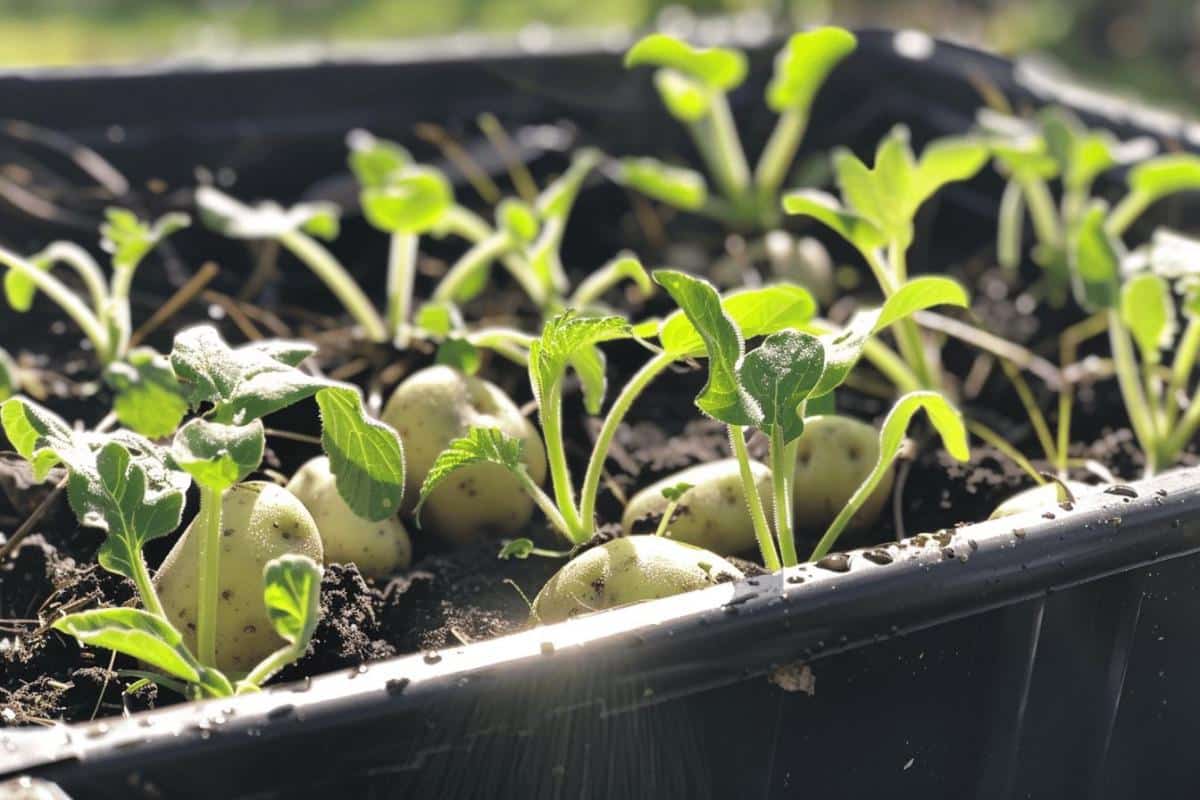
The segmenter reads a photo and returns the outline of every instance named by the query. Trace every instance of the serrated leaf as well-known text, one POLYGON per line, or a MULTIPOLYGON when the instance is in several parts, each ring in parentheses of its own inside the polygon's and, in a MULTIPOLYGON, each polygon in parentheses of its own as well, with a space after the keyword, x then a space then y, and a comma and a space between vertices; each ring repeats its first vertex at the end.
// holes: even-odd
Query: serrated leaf
POLYGON ((131 211, 119 208, 109 208, 105 210, 106 221, 100 228, 102 249, 111 254, 114 269, 135 269, 148 253, 169 235, 189 226, 192 220, 184 213, 168 213, 151 224, 144 223, 131 211))
POLYGON ((1123 323, 1127 326, 1139 348, 1143 361, 1148 364, 1158 364, 1161 359, 1161 350, 1171 345, 1176 329, 1175 307, 1169 283, 1157 274, 1145 273, 1133 277, 1121 287, 1120 302, 1120 312, 1123 323))
POLYGON ((1087 310, 1092 311, 1116 307, 1119 301, 1120 265, 1124 257, 1121 243, 1106 231, 1107 207, 1102 201, 1095 201, 1082 215, 1078 223, 1069 234, 1068 258, 1077 301, 1087 310))
POLYGON ((706 281, 681 272, 670 270, 656 270, 653 274, 654 280, 666 290, 683 311, 690 323, 704 343, 708 358, 708 376, 705 386, 695 400, 697 407, 714 418, 727 424, 743 426, 757 425, 762 419, 763 411, 740 383, 738 376, 744 345, 739 331, 722 307, 721 299, 715 288, 706 281))
POLYGON ((767 337, 760 346, 746 355, 738 371, 738 378, 745 390, 755 399, 762 410, 762 420, 758 426, 768 432, 777 427, 785 443, 799 437, 805 427, 799 410, 821 377, 825 363, 823 346, 816 336, 792 330, 785 330, 767 337))
POLYGON ((685 123, 694 123, 704 118, 711 110, 713 97, 711 91, 704 83, 674 69, 659 69, 654 76, 654 84, 664 105, 673 117, 685 123))
POLYGON ((395 175, 412 164, 412 157, 406 149, 394 142, 378 138, 364 130, 359 129, 350 132, 347 137, 349 152, 348 165, 363 188, 372 188, 386 186, 395 175))
POLYGON ((867 254, 882 246, 886 241, 886 235, 876 225, 865 217, 845 209, 833 195, 817 190, 803 190, 786 194, 783 199, 783 207, 787 213, 812 217, 827 226, 862 253, 867 254))
MULTIPOLYGON (((721 307, 740 332, 744 340, 772 334, 788 328, 801 328, 811 322, 817 312, 817 304, 811 293, 802 287, 784 283, 759 288, 739 290, 725 295, 721 301, 721 307)), ((706 353, 705 343, 684 312, 680 310, 673 313, 659 325, 658 332, 663 349, 682 358, 703 357, 706 353)), ((653 332, 639 326, 642 338, 648 338, 653 332)))
POLYGON ((725 48, 696 48, 676 37, 667 34, 655 33, 644 37, 632 46, 625 56, 625 67, 632 67, 646 65, 671 68, 683 73, 700 82, 712 90, 728 91, 739 85, 747 76, 748 66, 745 55, 738 51, 725 48))
POLYGON ((54 621, 50 627, 75 638, 84 646, 106 648, 137 659, 165 673, 190 683, 200 683, 203 668, 187 649, 182 636, 170 623, 141 609, 125 608, 102 608, 68 615, 54 621))
POLYGON ((630 337, 632 332, 629 322, 617 316, 585 317, 569 310, 546 322, 540 337, 531 344, 529 354, 529 373, 534 394, 542 403, 550 389, 558 385, 569 366, 578 369, 585 394, 585 402, 589 409, 598 408, 604 398, 603 361, 595 347, 601 343, 630 337))
POLYGON ((265 450, 265 434, 261 421, 257 420, 243 425, 228 425, 197 418, 190 421, 178 430, 172 442, 171 456, 177 466, 192 476, 198 484, 214 491, 222 492, 245 478, 259 467, 265 450))
POLYGON ((686 482, 679 482, 675 484, 664 488, 661 491, 662 496, 670 502, 678 502, 690 489, 694 488, 694 485, 686 482))
POLYGON ((766 91, 766 104, 777 113, 790 109, 807 114, 814 97, 834 68, 857 47, 857 41, 853 33, 837 27, 822 27, 815 30, 793 34, 775 58, 774 73, 766 91))
POLYGON ((337 237, 339 226, 339 210, 335 205, 328 203, 302 203, 286 209, 269 201, 250 206, 210 186, 196 188, 195 200, 201 219, 205 225, 231 238, 248 239, 273 239, 290 232, 303 231, 327 240, 337 237))
POLYGON ((360 194, 360 202, 364 215, 370 224, 379 229, 391 233, 423 234, 432 230, 442 224, 447 212, 452 208, 454 200, 450 183, 440 171, 426 167, 411 167, 401 171, 384 184, 366 187, 360 194))
POLYGON ((472 464, 489 463, 501 466, 515 474, 524 475, 525 468, 522 456, 524 443, 521 439, 508 436, 497 429, 471 427, 465 436, 454 440, 435 460, 422 484, 419 501, 414 512, 418 519, 422 506, 432 491, 457 470, 472 464))
POLYGON ((160 438, 173 434, 188 411, 189 404, 166 357, 149 348, 142 347, 130 351, 125 361, 111 364, 105 372, 105 380, 114 391, 113 409, 119 421, 125 426, 147 437, 160 438))
POLYGON ((921 310, 940 305, 968 307, 969 299, 965 289, 953 279, 935 276, 927 276, 914 279, 905 284, 879 308, 859 311, 853 315, 841 331, 821 336, 825 357, 825 367, 820 380, 810 395, 819 397, 833 390, 843 382, 861 356, 865 344, 871 337, 901 319, 921 310))
POLYGON ((705 179, 699 172, 686 168, 671 166, 652 158, 626 158, 621 161, 620 180, 623 184, 656 200, 687 211, 699 210, 708 202, 708 191, 705 179))
POLYGON ((330 386, 317 391, 316 400, 321 413, 323 447, 329 459, 339 493, 356 515, 371 520, 382 520, 396 513, 403 496, 405 473, 404 453, 399 435, 390 426, 368 417, 358 389, 348 386, 330 386))
POLYGON ((268 561, 263 572, 263 594, 267 615, 276 633, 299 651, 306 647, 317 625, 320 615, 319 599, 322 570, 310 557, 297 554, 287 554, 268 561))

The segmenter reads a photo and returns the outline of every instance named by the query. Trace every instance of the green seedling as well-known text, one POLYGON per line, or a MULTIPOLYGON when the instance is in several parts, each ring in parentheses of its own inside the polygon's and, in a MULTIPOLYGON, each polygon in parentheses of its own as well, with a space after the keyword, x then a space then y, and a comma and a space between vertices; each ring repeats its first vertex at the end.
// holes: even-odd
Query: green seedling
MULTIPOLYGON (((794 530, 794 481, 799 437, 803 434, 809 399, 817 401, 833 392, 845 379, 861 357, 866 342, 879 331, 919 309, 946 302, 966 304, 965 291, 947 278, 923 278, 912 281, 891 296, 882 308, 857 313, 844 331, 819 336, 794 328, 772 333, 752 352, 745 352, 744 333, 723 310, 717 291, 707 282, 680 272, 660 270, 653 275, 681 308, 708 353, 708 380, 695 402, 702 412, 728 425, 732 449, 741 469, 743 487, 764 564, 770 570, 797 564, 794 530), (776 541, 772 535, 751 470, 744 430, 755 426, 768 436, 776 541)), ((967 458, 966 434, 960 415, 940 394, 925 391, 906 394, 897 401, 880 434, 879 454, 873 467, 831 523, 814 552, 813 559, 826 553, 885 477, 898 456, 908 423, 915 412, 924 407, 948 450, 957 458, 967 458)))
POLYGON ((124 429, 110 434, 77 432, 58 416, 22 397, 8 399, 0 410, 4 433, 41 478, 59 462, 68 468, 68 500, 82 523, 108 533, 97 557, 102 567, 134 581, 143 609, 101 609, 65 616, 54 625, 88 645, 103 646, 137 658, 161 671, 164 685, 181 687, 194 696, 220 696, 252 690, 304 651, 316 623, 321 547, 311 516, 295 498, 271 484, 238 484, 259 466, 265 447, 262 417, 313 396, 322 414, 322 443, 329 456, 340 496, 355 514, 378 521, 396 512, 403 488, 403 452, 394 431, 367 418, 357 388, 310 376, 296 367, 314 348, 301 342, 266 341, 231 349, 209 325, 179 332, 169 362, 178 393, 190 408, 206 410, 179 428, 169 448, 124 429), (159 587, 151 579, 141 550, 145 544, 178 528, 186 489, 193 480, 200 490, 200 509, 158 574, 159 587), (258 613, 266 649, 237 650, 248 625, 233 625, 217 657, 217 631, 231 626, 218 618, 222 600, 243 619, 258 613), (221 568, 223 548, 242 555, 221 568), (253 598, 264 597, 265 610, 253 598), (175 626, 184 621, 186 634, 175 626))
POLYGON ((152 224, 147 224, 125 209, 111 208, 106 211, 106 221, 101 227, 101 247, 111 255, 111 274, 107 277, 88 251, 70 242, 55 242, 34 256, 24 257, 0 247, 0 264, 5 268, 4 293, 10 307, 16 312, 28 312, 39 291, 60 307, 82 331, 104 366, 120 361, 128 354, 131 333, 130 291, 136 271, 146 257, 164 238, 189 225, 189 217, 175 213, 164 215, 152 224), (64 265, 74 273, 85 291, 77 292, 55 275, 54 268, 64 265))
POLYGON ((788 177, 809 121, 813 101, 831 71, 857 47, 853 34, 840 28, 826 27, 793 35, 776 57, 774 75, 766 90, 765 103, 779 118, 752 174, 728 101, 728 94, 742 84, 748 71, 746 55, 728 48, 696 48, 669 34, 652 34, 638 41, 626 54, 626 67, 655 66, 654 83, 668 112, 686 127, 720 195, 712 196, 705 176, 694 170, 670 166, 651 158, 631 158, 621 161, 618 177, 625 184, 657 200, 689 212, 704 214, 735 226, 766 230, 779 222, 779 190, 788 177))
MULTIPOLYGON (((923 204, 944 185, 972 178, 987 161, 988 147, 980 140, 953 136, 930 142, 918 158, 913 154, 907 129, 898 125, 878 144, 873 167, 868 167, 847 149, 834 152, 833 163, 841 199, 817 190, 802 190, 785 195, 782 206, 788 213, 812 217, 831 229, 858 250, 870 268, 885 298, 892 298, 908 281, 907 253, 914 239, 916 215, 923 204)), ((905 363, 923 389, 941 390, 940 370, 914 321, 905 319, 897 324, 897 344, 905 363)))
POLYGON ((1043 111, 1033 123, 989 113, 980 115, 981 127, 990 134, 990 145, 997 168, 1008 180, 1002 199, 997 236, 997 253, 1000 264, 1015 270, 1021 260, 1024 219, 1028 211, 1035 238, 1033 260, 1046 271, 1046 297, 1054 306, 1063 306, 1076 279, 1076 266, 1072 260, 1071 240, 1090 207, 1095 181, 1107 171, 1141 160, 1127 171, 1127 192, 1105 216, 1104 227, 1112 236, 1121 237, 1157 201, 1178 193, 1200 190, 1200 157, 1190 154, 1168 154, 1146 159, 1146 140, 1122 143, 1106 130, 1089 130, 1070 111, 1054 108, 1043 111), (1061 200, 1056 206, 1051 189, 1051 180, 1061 182, 1061 200))

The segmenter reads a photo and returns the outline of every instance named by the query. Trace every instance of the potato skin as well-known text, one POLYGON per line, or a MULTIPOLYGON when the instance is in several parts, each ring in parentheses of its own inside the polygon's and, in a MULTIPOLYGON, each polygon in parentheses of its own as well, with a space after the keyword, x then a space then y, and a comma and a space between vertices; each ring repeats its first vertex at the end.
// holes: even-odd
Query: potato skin
MULTIPOLYGON (((263 658, 286 643, 274 631, 267 616, 263 598, 263 571, 267 562, 288 552, 308 556, 318 563, 323 561, 322 545, 316 524, 302 503, 287 490, 272 483, 256 481, 235 485, 224 493, 222 504, 222 527, 216 639, 216 667, 233 675, 247 673, 263 658)), ((195 653, 198 592, 198 558, 201 529, 199 517, 192 521, 167 556, 153 579, 167 615, 183 634, 188 647, 195 653)))
POLYGON ((536 621, 547 624, 558 622, 586 613, 709 587, 723 581, 741 579, 744 573, 718 555, 693 546, 652 535, 639 535, 619 538, 586 551, 568 563, 549 580, 533 601, 533 615, 536 621))
MULTIPOLYGON (((1035 511, 1059 505, 1056 483, 1049 482, 1022 491, 1003 501, 990 515, 988 519, 997 519, 1031 511, 1035 511)), ((1063 481, 1076 498, 1098 491, 1099 487, 1077 481, 1063 481)))
MULTIPOLYGON (((817 536, 823 533, 873 468, 879 456, 878 431, 873 425, 841 415, 820 415, 806 418, 804 431, 799 440, 793 490, 795 531, 817 536)), ((859 530, 875 523, 888 499, 894 480, 894 469, 889 469, 879 484, 849 523, 847 531, 859 530)))
POLYGON ((408 532, 398 518, 393 516, 380 521, 370 521, 355 514, 337 491, 336 482, 327 456, 319 456, 310 460, 294 473, 286 488, 302 502, 317 524, 322 541, 325 563, 354 563, 365 576, 379 578, 408 567, 411 563, 412 545, 408 532))
MULTIPOLYGON (((389 399, 381 418, 399 432, 406 452, 406 480, 404 510, 411 511, 418 501, 421 486, 433 463, 452 441, 465 435, 471 427, 493 428, 524 441, 524 457, 530 477, 540 485, 546 477, 546 459, 543 443, 535 427, 525 418, 512 400, 498 387, 487 381, 441 365, 419 370, 400 384, 389 399)), ((529 522, 534 504, 515 477, 496 464, 477 464, 462 468, 433 491, 421 510, 422 528, 458 544, 489 536, 500 536, 516 533, 529 522)))
MULTIPOLYGON (((638 492, 627 504, 622 519, 622 527, 626 536, 636 533, 654 533, 669 501, 662 495, 662 490, 684 482, 694 486, 683 495, 665 535, 666 538, 700 547, 722 556, 753 550, 758 546, 742 485, 738 461, 734 457, 684 469, 638 492)), ((750 465, 760 496, 769 503, 772 489, 770 470, 763 464, 752 461, 750 465)))

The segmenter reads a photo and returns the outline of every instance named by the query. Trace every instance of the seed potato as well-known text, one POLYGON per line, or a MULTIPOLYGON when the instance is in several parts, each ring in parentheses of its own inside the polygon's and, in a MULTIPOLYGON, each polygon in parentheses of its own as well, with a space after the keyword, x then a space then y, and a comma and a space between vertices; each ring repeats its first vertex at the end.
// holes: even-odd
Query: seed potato
MULTIPOLYGON (((795 530, 817 536, 822 534, 872 470, 879 456, 878 431, 873 425, 841 415, 820 415, 807 418, 797 448, 797 462, 793 488, 795 530)), ((873 524, 878 518, 890 494, 894 479, 893 469, 889 469, 879 484, 851 520, 846 531, 859 530, 873 524)))
MULTIPOLYGON (((997 519, 1030 511, 1042 510, 1059 504, 1058 486, 1052 481, 1020 492, 1004 501, 993 512, 988 519, 997 519)), ((1076 498, 1098 491, 1098 487, 1077 481, 1063 481, 1076 498)))

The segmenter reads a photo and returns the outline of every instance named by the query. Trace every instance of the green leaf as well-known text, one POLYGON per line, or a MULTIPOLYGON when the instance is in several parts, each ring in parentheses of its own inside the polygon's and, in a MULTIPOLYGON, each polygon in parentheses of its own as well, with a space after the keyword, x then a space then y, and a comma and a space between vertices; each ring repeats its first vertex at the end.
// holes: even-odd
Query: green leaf
POLYGON ((704 118, 711 109, 713 96, 709 88, 701 82, 674 69, 659 69, 654 76, 654 84, 664 105, 673 117, 685 123, 694 123, 704 118))
POLYGON ((452 208, 454 200, 450 183, 440 171, 426 167, 412 167, 395 174, 386 184, 366 187, 359 196, 364 215, 370 224, 379 229, 391 233, 423 234, 437 228, 443 221, 447 212, 452 208))
POLYGON ((412 164, 412 158, 408 151, 397 143, 378 138, 364 130, 359 129, 350 132, 346 139, 350 151, 348 161, 351 170, 363 188, 377 188, 385 186, 390 183, 394 176, 412 164))
POLYGON ((173 434, 187 412, 189 405, 166 357, 149 348, 141 347, 130 351, 125 362, 112 363, 105 372, 105 380, 115 392, 113 409, 119 421, 125 426, 147 437, 160 438, 173 434))
POLYGON ((420 498, 414 512, 418 520, 422 506, 432 491, 457 470, 472 464, 485 463, 496 464, 519 476, 525 475, 525 466, 522 458, 523 440, 506 435, 497 429, 471 427, 465 436, 454 440, 435 460, 424 480, 420 492, 420 498))
POLYGON ((670 502, 678 502, 690 489, 694 488, 694 485, 686 482, 679 482, 675 484, 664 488, 661 491, 662 496, 670 502))
POLYGON ((1165 155, 1147 160, 1131 168, 1127 177, 1128 185, 1132 191, 1144 196, 1149 203, 1175 193, 1200 190, 1200 156, 1188 153, 1165 155))
POLYGON ((604 361, 595 346, 603 342, 631 337, 631 327, 625 319, 615 316, 585 317, 569 310, 546 322, 540 338, 531 343, 529 354, 529 372, 534 393, 541 404, 551 389, 558 386, 568 366, 575 368, 581 380, 589 413, 596 413, 604 397, 604 361))
POLYGON ((245 478, 259 467, 265 450, 265 435, 261 421, 257 420, 243 425, 229 425, 198 418, 190 421, 178 430, 172 442, 171 455, 176 465, 194 478, 198 484, 215 491, 222 492, 245 478))
POLYGON ((600 152, 591 148, 583 148, 573 155, 571 164, 564 173, 554 180, 539 194, 535 205, 538 215, 544 220, 558 218, 563 219, 568 216, 587 176, 602 161, 600 152))
POLYGON ((151 225, 144 223, 131 211, 119 208, 109 208, 105 210, 106 221, 100 228, 102 249, 112 255, 112 262, 115 269, 135 269, 147 254, 169 235, 189 226, 192 220, 184 213, 170 213, 161 217, 151 225))
POLYGON ((498 554, 498 558, 505 560, 513 558, 523 560, 529 557, 536 548, 534 543, 531 539, 525 538, 519 538, 505 543, 498 554))
POLYGON ((745 426, 756 425, 762 420, 763 412, 753 397, 745 389, 737 377, 743 353, 743 343, 740 332, 722 307, 721 299, 714 287, 704 280, 674 270, 656 270, 653 274, 654 280, 666 290, 680 307, 705 344, 709 366, 707 382, 695 401, 697 406, 708 415, 727 424, 745 426))
POLYGON ((766 103, 774 111, 795 110, 807 115, 814 97, 834 68, 857 47, 857 41, 853 33, 837 27, 822 27, 815 30, 793 34, 776 57, 773 77, 766 90, 766 103))
POLYGON ((435 356, 435 364, 450 366, 468 375, 477 374, 482 362, 479 348, 466 339, 452 336, 439 343, 435 356))
POLYGON ((537 236, 540 226, 537 213, 534 208, 523 202, 514 198, 505 198, 497 207, 495 217, 497 228, 507 233, 517 243, 527 244, 533 241, 537 236))
POLYGON ((705 179, 699 172, 685 168, 671 166, 652 158, 626 158, 621 161, 619 180, 625 185, 654 199, 683 210, 695 211, 704 207, 708 200, 708 191, 705 179))
MULTIPOLYGON (((775 333, 788 328, 800 328, 811 322, 817 312, 817 303, 809 291, 797 285, 784 283, 753 289, 743 289, 725 295, 721 301, 722 308, 741 333, 745 340, 775 333)), ((660 342, 665 350, 682 358, 702 357, 706 355, 705 343, 685 313, 681 310, 673 313, 658 327, 660 342)), ((642 339, 653 334, 648 327, 642 330, 642 339)))
POLYGON ((863 216, 845 209, 835 197, 819 190, 801 190, 784 195, 783 206, 788 214, 809 216, 824 224, 864 254, 870 253, 886 243, 886 235, 874 223, 863 216))
POLYGON ((263 594, 267 615, 275 631, 280 637, 300 651, 306 647, 317 625, 320 615, 319 595, 322 576, 322 568, 307 556, 296 554, 286 554, 267 562, 263 572, 263 594))
POLYGON ((196 407, 205 402, 217 403, 230 397, 242 376, 242 368, 232 350, 212 325, 199 325, 183 330, 176 334, 169 360, 190 405, 196 407))
POLYGON ((435 337, 444 337, 456 330, 460 330, 465 326, 461 315, 456 305, 448 301, 436 301, 425 303, 419 308, 414 318, 417 327, 435 337))
POLYGON ((940 305, 968 307, 969 299, 965 289, 953 279, 935 276, 927 276, 914 279, 905 284, 879 308, 856 312, 841 331, 820 336, 825 352, 825 368, 820 380, 811 393, 813 397, 819 397, 838 387, 857 363, 868 340, 874 335, 901 319, 921 310, 940 305))
POLYGON ((746 355, 738 372, 738 377, 743 387, 757 402, 763 411, 760 426, 765 432, 777 427, 785 443, 800 436, 804 428, 800 407, 821 378, 824 366, 824 348, 816 336, 792 330, 785 330, 767 337, 758 348, 746 355))
MULTIPOLYGON (((31 309, 37 293, 37 286, 26 274, 14 269, 6 269, 3 281, 5 297, 10 307, 18 313, 26 313, 31 309)), ((55 262, 43 252, 28 258, 29 262, 42 271, 49 271, 55 262)))
POLYGON ((744 54, 735 50, 724 48, 696 48, 676 37, 667 34, 656 33, 644 37, 632 46, 625 56, 625 67, 648 65, 674 69, 702 83, 710 89, 718 91, 729 91, 742 83, 747 75, 748 65, 744 54))
POLYGON ((958 461, 967 461, 970 456, 966 429, 961 413, 940 393, 929 391, 915 391, 899 398, 885 419, 880 432, 880 446, 879 463, 891 463, 900 453, 907 430, 913 416, 920 410, 924 410, 938 433, 947 452, 958 461))
POLYGON ((1106 231, 1107 207, 1102 201, 1095 201, 1083 214, 1069 236, 1069 250, 1070 268, 1077 300, 1086 310, 1093 311, 1117 307, 1119 300, 1120 268, 1123 256, 1121 243, 1106 231))
POLYGON ((141 609, 125 608, 103 608, 71 614, 55 620, 51 627, 75 638, 84 646, 106 648, 137 659, 165 673, 190 683, 200 683, 203 668, 187 649, 181 634, 168 622, 141 609))
POLYGON ((1133 277, 1121 287, 1120 300, 1120 312, 1123 323, 1129 328, 1146 364, 1158 364, 1161 359, 1161 350, 1171 345, 1176 330, 1175 307, 1169 283, 1157 274, 1144 273, 1133 277))
POLYGON ((20 390, 20 384, 17 364, 6 350, 0 346, 0 402, 4 401, 20 390))
POLYGON ((3 426, 5 434, 19 455, 33 466, 35 479, 40 482, 45 479, 50 470, 69 455, 86 463, 86 445, 63 419, 47 409, 25 398, 15 397, 0 404, 0 422, 3 426))
POLYGON ((1119 143, 1108 131, 1089 131, 1072 113, 1060 108, 1053 108, 1041 113, 1042 128, 1048 151, 1059 164, 1064 184, 1070 190, 1086 191, 1100 174, 1117 164, 1116 152, 1119 143))
POLYGON ((915 183, 912 209, 913 213, 930 197, 947 184, 969 179, 979 172, 987 161, 989 150, 985 142, 976 137, 943 137, 929 143, 923 150, 916 166, 915 183))
POLYGON ((327 240, 337 237, 339 226, 339 210, 335 205, 328 203, 302 203, 286 209, 270 201, 249 206, 210 186, 196 188, 195 200, 201 219, 205 225, 228 237, 243 239, 273 239, 290 232, 303 231, 327 240))
POLYGON ((382 520, 395 513, 402 499, 405 479, 405 459, 400 437, 389 425, 367 417, 358 388, 334 385, 322 389, 315 394, 322 421, 322 445, 329 459, 339 493, 356 515, 371 520, 382 520))

